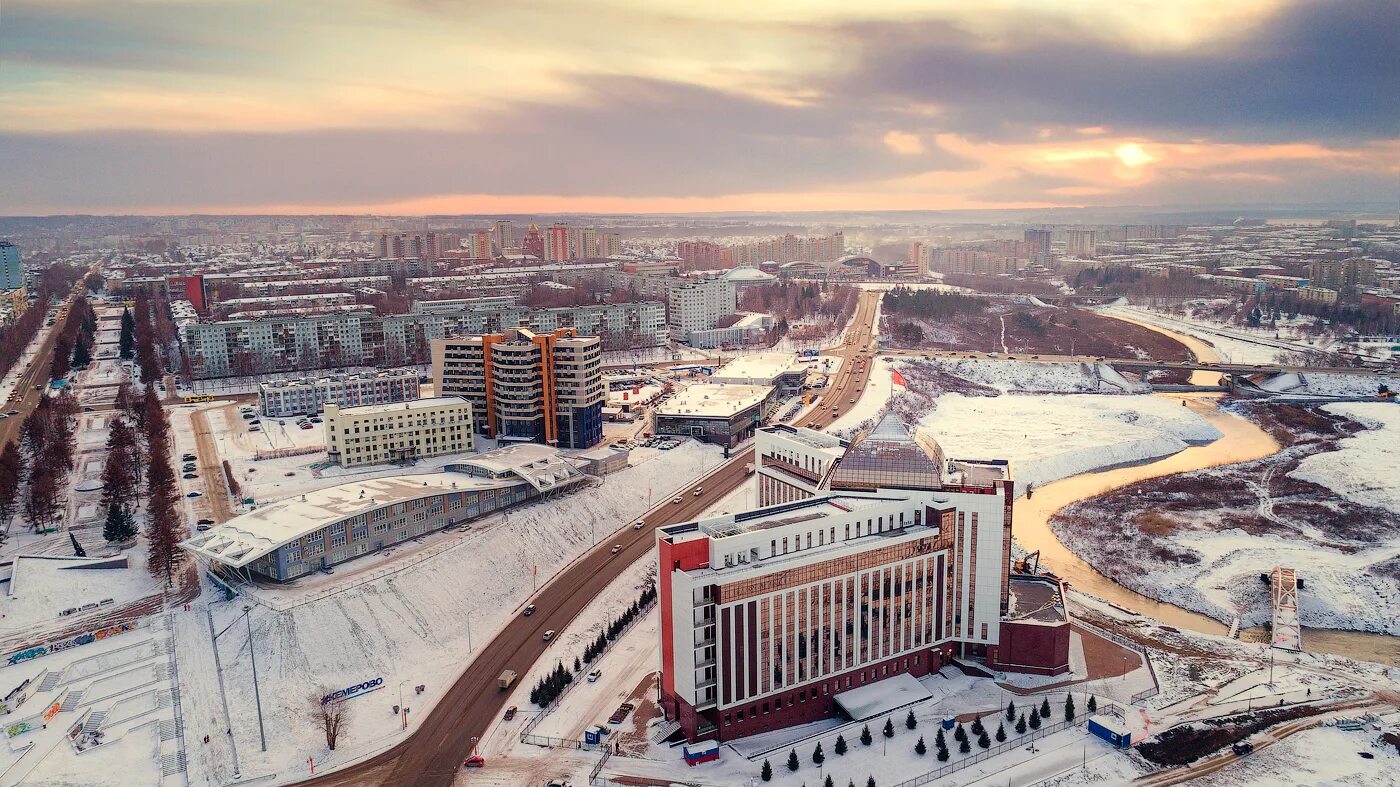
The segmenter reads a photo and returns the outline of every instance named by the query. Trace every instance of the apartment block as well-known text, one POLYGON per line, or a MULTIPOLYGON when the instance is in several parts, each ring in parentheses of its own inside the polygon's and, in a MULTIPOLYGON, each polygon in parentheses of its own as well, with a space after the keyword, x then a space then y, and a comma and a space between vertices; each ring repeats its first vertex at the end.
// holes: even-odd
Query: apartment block
POLYGON ((737 312, 737 292, 733 282, 721 277, 710 277, 689 281, 668 289, 668 324, 672 338, 678 341, 687 341, 691 332, 713 328, 720 319, 737 312))
POLYGON ((602 440, 602 408, 608 393, 602 378, 600 338, 579 336, 573 329, 563 328, 540 334, 524 328, 511 328, 499 333, 441 339, 432 342, 432 370, 437 393, 462 397, 475 405, 475 430, 502 441, 537 442, 569 448, 588 448, 602 440))
POLYGON ((264 382, 259 385, 259 404, 261 413, 270 417, 287 417, 316 414, 329 404, 344 408, 367 405, 395 403, 418 399, 420 390, 420 374, 414 369, 401 369, 372 373, 339 374, 324 377, 264 382))
POLYGON ((328 459, 345 467, 398 462, 405 463, 440 455, 473 451, 472 404, 464 398, 455 396, 439 396, 400 403, 341 408, 334 404, 325 406, 324 423, 328 459))

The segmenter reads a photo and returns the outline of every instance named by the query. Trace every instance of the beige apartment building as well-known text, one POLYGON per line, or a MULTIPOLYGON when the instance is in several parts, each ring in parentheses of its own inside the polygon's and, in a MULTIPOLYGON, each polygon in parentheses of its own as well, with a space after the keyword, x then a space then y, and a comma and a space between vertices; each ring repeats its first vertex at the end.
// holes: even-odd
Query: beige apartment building
POLYGON ((407 462, 439 455, 473 451, 472 403, 459 396, 440 396, 398 403, 342 408, 329 403, 324 409, 324 420, 328 459, 345 467, 396 462, 407 462))

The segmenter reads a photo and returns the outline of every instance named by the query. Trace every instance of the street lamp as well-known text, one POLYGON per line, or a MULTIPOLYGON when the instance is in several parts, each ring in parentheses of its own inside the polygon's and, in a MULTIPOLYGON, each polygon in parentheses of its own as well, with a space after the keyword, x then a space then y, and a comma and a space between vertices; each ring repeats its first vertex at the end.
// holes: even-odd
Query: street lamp
POLYGON ((402 692, 402 688, 409 678, 403 678, 398 685, 398 693, 400 701, 399 706, 399 713, 401 721, 401 729, 407 729, 407 710, 404 705, 402 692))

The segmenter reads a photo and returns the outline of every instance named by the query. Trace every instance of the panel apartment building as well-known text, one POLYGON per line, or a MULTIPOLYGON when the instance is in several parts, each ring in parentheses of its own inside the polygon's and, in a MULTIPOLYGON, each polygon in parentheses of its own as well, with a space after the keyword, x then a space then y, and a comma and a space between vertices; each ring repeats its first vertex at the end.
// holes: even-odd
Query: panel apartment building
POLYGON ((608 395, 602 376, 600 338, 579 336, 573 329, 561 328, 548 333, 536 333, 522 327, 495 333, 436 340, 432 343, 432 371, 437 393, 462 397, 474 403, 475 430, 502 441, 532 441, 568 448, 589 448, 602 440, 602 408, 608 395))
POLYGON ((333 404, 325 406, 324 423, 328 460, 346 467, 411 461, 446 454, 473 451, 472 404, 459 396, 440 396, 400 403, 363 406, 343 409, 333 404))
POLYGON ((264 382, 259 385, 259 406, 263 415, 277 418, 317 414, 329 403, 342 408, 409 401, 419 398, 421 376, 413 368, 369 373, 338 374, 322 377, 264 382))
POLYGON ((737 312, 737 291, 733 282, 723 277, 710 277, 689 281, 670 288, 668 292, 668 321, 671 337, 677 341, 689 341, 691 333, 713 328, 722 318, 737 312))
POLYGON ((666 335, 663 303, 651 301, 564 308, 533 309, 521 306, 486 306, 444 314, 422 313, 378 316, 364 311, 306 315, 269 316, 257 319, 194 322, 181 326, 179 333, 195 379, 200 379, 340 367, 401 365, 429 362, 429 342, 449 336, 494 333, 520 325, 537 332, 551 332, 563 327, 572 329, 582 336, 602 336, 604 346, 641 347, 664 344, 666 335))
POLYGON ((689 740, 731 739, 835 716, 854 705, 862 687, 886 680, 920 692, 916 678, 935 672, 956 656, 984 660, 998 667, 1056 674, 1068 670, 1068 620, 1045 625, 1052 645, 1019 650, 1014 664, 1000 658, 999 646, 1012 592, 1010 570, 1013 480, 1006 461, 947 461, 936 445, 918 443, 896 418, 890 417, 847 447, 811 430, 767 429, 760 431, 756 450, 763 467, 804 469, 796 478, 802 493, 774 491, 785 503, 660 528, 658 535, 661 675, 660 700, 667 717, 678 722, 689 740))

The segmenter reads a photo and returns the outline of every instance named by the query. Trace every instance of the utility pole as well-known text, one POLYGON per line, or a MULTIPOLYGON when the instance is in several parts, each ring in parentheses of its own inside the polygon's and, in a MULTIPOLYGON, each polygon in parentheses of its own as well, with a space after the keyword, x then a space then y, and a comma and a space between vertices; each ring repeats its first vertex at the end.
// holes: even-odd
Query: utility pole
POLYGON ((256 647, 254 643, 250 616, 251 606, 244 605, 244 618, 247 625, 249 639, 250 655, 252 662, 252 669, 255 692, 255 699, 258 716, 261 747, 261 751, 267 752, 264 724, 260 699, 260 692, 258 684, 256 661, 256 647))

